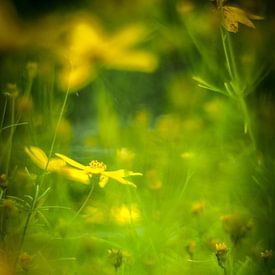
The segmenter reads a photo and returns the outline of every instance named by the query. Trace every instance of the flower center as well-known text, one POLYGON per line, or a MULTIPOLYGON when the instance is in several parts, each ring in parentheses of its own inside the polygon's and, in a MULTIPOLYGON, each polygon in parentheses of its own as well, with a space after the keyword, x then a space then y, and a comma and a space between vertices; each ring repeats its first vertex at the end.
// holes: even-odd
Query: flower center
POLYGON ((89 164, 89 166, 93 171, 91 172, 95 174, 100 173, 106 170, 107 167, 106 166, 104 163, 96 160, 92 160, 89 164))

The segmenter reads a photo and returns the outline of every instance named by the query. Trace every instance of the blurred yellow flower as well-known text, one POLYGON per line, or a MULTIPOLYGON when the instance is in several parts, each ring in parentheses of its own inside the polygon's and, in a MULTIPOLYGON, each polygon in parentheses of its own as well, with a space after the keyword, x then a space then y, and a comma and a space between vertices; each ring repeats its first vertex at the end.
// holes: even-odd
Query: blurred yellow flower
POLYGON ((205 207, 205 202, 203 201, 200 201, 193 203, 191 209, 192 214, 197 215, 201 214, 203 211, 205 207))
POLYGON ((106 165, 102 162, 95 160, 91 161, 88 166, 83 165, 77 162, 62 154, 55 153, 58 158, 53 158, 49 160, 45 153, 39 148, 35 147, 32 147, 24 149, 34 163, 40 168, 51 172, 55 172, 60 174, 71 180, 81 182, 79 183, 88 184, 90 180, 93 175, 99 175, 99 187, 104 188, 108 182, 109 178, 113 179, 119 182, 119 183, 136 187, 135 184, 125 179, 125 177, 132 176, 142 175, 142 173, 127 171, 123 169, 112 171, 106 171, 106 165))
POLYGON ((221 252, 223 252, 228 250, 227 245, 226 247, 225 243, 216 243, 216 251, 221 252))
POLYGON ((124 204, 120 206, 115 206, 111 208, 111 217, 114 222, 120 225, 135 223, 139 221, 141 217, 139 208, 134 204, 132 204, 128 206, 124 204))
POLYGON ((144 50, 137 49, 135 48, 137 44, 143 41, 146 33, 145 27, 138 25, 128 26, 112 36, 107 35, 95 22, 87 22, 76 22, 72 30, 69 43, 69 50, 68 55, 70 59, 70 63, 63 67, 60 74, 59 79, 62 88, 65 88, 69 85, 72 92, 85 86, 96 77, 97 68, 100 66, 104 66, 106 68, 122 70, 131 70, 145 72, 151 72, 155 70, 157 66, 157 60, 155 55, 144 50))
POLYGON ((105 223, 107 219, 107 215, 105 210, 102 206, 102 208, 93 206, 88 206, 85 213, 83 216, 84 219, 87 224, 103 224, 105 223))

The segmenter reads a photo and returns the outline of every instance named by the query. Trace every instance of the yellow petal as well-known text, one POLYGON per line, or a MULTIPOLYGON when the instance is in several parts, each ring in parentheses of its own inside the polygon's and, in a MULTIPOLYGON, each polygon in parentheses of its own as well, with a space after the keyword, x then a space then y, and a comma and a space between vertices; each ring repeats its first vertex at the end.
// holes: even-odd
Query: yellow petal
POLYGON ((68 179, 70 180, 79 182, 85 184, 89 184, 90 180, 90 179, 92 176, 93 175, 89 175, 82 170, 74 169, 76 168, 67 167, 63 167, 62 169, 57 172, 62 175, 68 179))
POLYGON ((111 171, 106 171, 102 172, 102 175, 104 175, 117 181, 122 184, 129 185, 133 187, 135 187, 137 186, 133 183, 123 178, 132 175, 143 175, 140 173, 128 172, 123 169, 119 169, 121 170, 111 171))
POLYGON ((124 28, 113 36, 110 41, 110 45, 114 47, 125 48, 133 47, 134 46, 138 43, 143 41, 145 37, 146 31, 144 27, 140 25, 133 25, 124 28))
POLYGON ((107 55, 107 60, 105 60, 106 64, 106 67, 113 69, 126 70, 138 71, 143 72, 153 72, 157 67, 158 63, 157 59, 153 54, 143 51, 131 51, 133 52, 110 53, 107 55))
POLYGON ((72 69, 70 66, 63 68, 59 76, 59 81, 61 88, 65 91, 69 87, 71 93, 72 91, 72 93, 84 87, 91 81, 96 77, 96 71, 94 67, 94 64, 90 61, 81 59, 77 61, 77 64, 74 64, 72 69))
POLYGON ((83 170, 85 170, 87 167, 70 158, 62 154, 58 153, 55 154, 55 155, 60 158, 62 159, 68 164, 76 168, 83 170))
POLYGON ((62 161, 64 160, 53 158, 55 159, 50 159, 48 164, 47 169, 50 172, 57 172, 64 168, 66 165, 65 161, 62 161))
POLYGON ((107 185, 109 178, 107 176, 103 175, 100 176, 99 186, 102 188, 103 188, 107 185))
POLYGON ((40 168, 45 170, 48 162, 48 158, 44 152, 44 151, 37 147, 32 146, 30 147, 25 147, 25 151, 29 156, 34 163, 40 168))
POLYGON ((78 23, 74 28, 71 37, 71 44, 70 46, 72 50, 74 55, 80 55, 84 54, 88 52, 94 52, 95 49, 99 49, 103 39, 104 39, 102 31, 99 28, 96 24, 91 24, 84 22, 80 23, 78 23))

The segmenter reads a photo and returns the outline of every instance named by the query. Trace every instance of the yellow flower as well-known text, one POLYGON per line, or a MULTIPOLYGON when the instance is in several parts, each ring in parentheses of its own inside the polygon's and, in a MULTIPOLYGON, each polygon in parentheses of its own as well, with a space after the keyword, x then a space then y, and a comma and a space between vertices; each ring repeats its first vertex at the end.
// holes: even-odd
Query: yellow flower
POLYGON ((92 206, 88 206, 85 213, 83 216, 84 219, 87 224, 103 224, 106 222, 107 218, 106 210, 102 207, 92 206))
POLYGON ((255 15, 245 11, 242 9, 236 6, 228 5, 224 4, 225 1, 221 0, 216 0, 214 1, 213 1, 217 7, 218 11, 221 11, 221 15, 222 23, 223 26, 227 31, 235 33, 238 32, 238 24, 240 23, 250 28, 256 29, 255 28, 255 26, 251 20, 260 20, 264 19, 263 17, 255 15))
POLYGON ((123 204, 124 205, 112 207, 111 210, 111 217, 114 222, 121 225, 129 224, 134 223, 139 221, 141 217, 140 216, 140 212, 137 206, 133 204, 134 205, 127 206, 123 204))
POLYGON ((138 173, 122 169, 113 171, 106 171, 106 165, 102 162, 95 160, 91 161, 88 166, 83 165, 77 162, 62 154, 56 153, 57 158, 53 158, 49 160, 45 153, 39 148, 35 147, 25 148, 25 150, 34 163, 40 168, 44 170, 46 169, 50 172, 54 172, 58 173, 71 180, 81 182, 79 183, 88 184, 90 180, 93 175, 99 175, 99 187, 104 188, 108 182, 109 178, 116 180, 120 183, 136 187, 135 184, 125 179, 125 177, 132 176, 142 175, 142 173, 138 173))
POLYGON ((227 253, 228 251, 228 249, 225 243, 216 243, 215 248, 216 248, 216 252, 221 253, 227 253))
POLYGON ((95 22, 84 22, 76 22, 71 33, 69 44, 69 48, 70 64, 68 64, 62 68, 59 78, 61 86, 65 88, 69 85, 72 92, 83 87, 93 80, 96 77, 97 67, 104 66, 105 68, 123 70, 131 70, 145 72, 151 72, 155 70, 157 66, 157 59, 153 54, 143 50, 135 49, 136 45, 144 39, 145 35, 145 27, 136 25, 127 27, 112 36, 108 36, 95 22))

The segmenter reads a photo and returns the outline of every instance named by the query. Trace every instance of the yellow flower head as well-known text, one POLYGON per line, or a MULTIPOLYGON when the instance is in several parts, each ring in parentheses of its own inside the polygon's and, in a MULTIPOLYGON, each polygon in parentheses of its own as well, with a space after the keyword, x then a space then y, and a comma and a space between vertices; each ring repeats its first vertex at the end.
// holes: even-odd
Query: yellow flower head
POLYGON ((217 252, 220 253, 224 253, 224 254, 228 252, 228 249, 225 243, 216 243, 215 247, 217 252))
POLYGON ((89 164, 89 166, 91 169, 92 173, 97 174, 99 174, 105 171, 107 167, 103 162, 100 162, 96 160, 92 160, 89 164))
POLYGON ((109 69, 128 70, 146 72, 151 72, 155 70, 157 66, 157 60, 155 55, 144 50, 135 49, 138 44, 145 39, 146 29, 144 26, 138 25, 129 26, 124 28, 113 35, 109 35, 103 31, 97 23, 98 22, 79 21, 75 23, 72 29, 69 40, 69 50, 68 55, 70 59, 70 64, 64 65, 59 76, 61 87, 66 88, 70 85, 70 90, 73 92, 85 86, 95 78, 97 73, 97 69, 102 66, 109 69))
POLYGON ((125 179, 125 177, 132 176, 142 175, 142 173, 133 172, 122 169, 117 170, 113 171, 106 171, 107 167, 104 163, 96 160, 91 161, 88 166, 83 165, 72 159, 62 154, 56 153, 55 155, 59 158, 53 158, 49 160, 45 153, 41 149, 37 147, 31 147, 27 148, 26 146, 25 150, 33 162, 41 169, 60 174, 69 179, 75 181, 85 184, 89 184, 90 180, 93 175, 99 175, 99 187, 104 188, 108 182, 109 178, 113 179, 120 183, 136 187, 135 184, 125 179))
POLYGON ((111 217, 114 222, 120 225, 135 223, 139 221, 141 217, 140 212, 137 206, 135 205, 133 205, 127 206, 123 204, 124 205, 113 207, 112 206, 111 213, 111 217))

